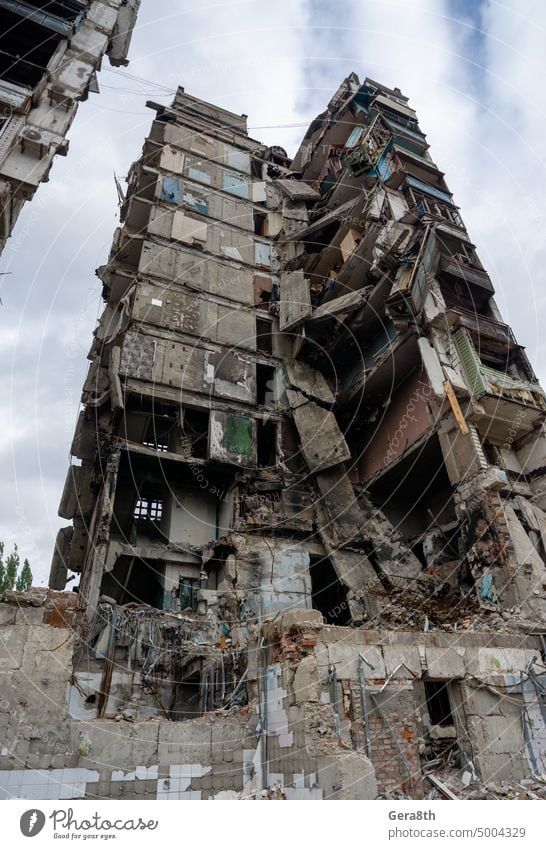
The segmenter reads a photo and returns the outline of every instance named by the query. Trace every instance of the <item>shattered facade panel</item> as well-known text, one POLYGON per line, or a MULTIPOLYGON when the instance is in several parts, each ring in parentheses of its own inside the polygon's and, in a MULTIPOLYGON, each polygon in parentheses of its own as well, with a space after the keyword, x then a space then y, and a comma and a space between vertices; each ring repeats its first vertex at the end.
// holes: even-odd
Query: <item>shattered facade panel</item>
POLYGON ((126 57, 141 0, 67 0, 57 3, 31 2, 17 3, 10 0, 0 0, 0 142, 0 253, 8 239, 25 202, 31 200, 40 183, 48 180, 55 155, 67 156, 69 143, 66 137, 76 113, 80 101, 86 100, 90 92, 98 92, 96 72, 100 70, 103 56, 107 55, 112 66, 128 65, 126 57))
MULTIPOLYGON (((492 284, 476 253, 442 172, 435 166, 415 114, 401 92, 351 74, 308 130, 292 163, 280 147, 266 147, 248 136, 245 118, 178 91, 171 108, 149 103, 156 114, 141 158, 130 169, 129 188, 108 262, 98 270, 106 306, 97 326, 60 514, 74 523, 58 532, 48 596, 6 597, 1 616, 14 635, 4 665, 14 683, 48 658, 25 645, 25 617, 67 653, 67 665, 46 677, 65 709, 56 726, 67 747, 65 771, 80 769, 70 796, 123 796, 165 799, 270 797, 287 799, 495 797, 517 785, 532 798, 543 794, 546 759, 544 714, 546 606, 545 396, 525 355, 494 304, 492 284), (68 568, 80 574, 79 593, 61 594, 68 568), (113 723, 117 744, 109 751, 113 723)), ((59 763, 28 734, 2 755, 14 771, 42 768, 53 788, 59 763)))

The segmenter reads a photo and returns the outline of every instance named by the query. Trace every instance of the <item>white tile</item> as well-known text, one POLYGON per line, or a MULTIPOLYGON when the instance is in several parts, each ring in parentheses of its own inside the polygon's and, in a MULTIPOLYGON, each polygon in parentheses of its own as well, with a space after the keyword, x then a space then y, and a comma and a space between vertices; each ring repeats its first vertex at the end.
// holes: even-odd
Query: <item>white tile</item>
POLYGON ((72 782, 70 783, 62 783, 57 790, 59 799, 63 799, 82 798, 85 794, 86 782, 72 782))
POLYGON ((193 765, 187 764, 180 765, 172 765, 170 768, 170 776, 177 778, 184 776, 188 776, 188 777, 192 775, 191 770, 193 765))
POLYGON ((47 785, 43 785, 41 788, 43 795, 43 800, 54 800, 58 799, 58 791, 59 785, 51 781, 47 785))
POLYGON ((72 795, 73 788, 71 784, 60 784, 57 789, 57 799, 71 799, 72 795))
POLYGON ((43 799, 43 789, 46 785, 31 785, 27 788, 29 794, 27 798, 35 800, 39 800, 43 799))

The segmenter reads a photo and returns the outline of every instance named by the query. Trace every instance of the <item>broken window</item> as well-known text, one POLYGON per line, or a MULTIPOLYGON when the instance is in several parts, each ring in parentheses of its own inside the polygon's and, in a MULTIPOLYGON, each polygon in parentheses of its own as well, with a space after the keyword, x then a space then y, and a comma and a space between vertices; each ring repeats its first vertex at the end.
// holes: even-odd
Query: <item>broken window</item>
POLYGON ((164 452, 169 451, 169 439, 174 427, 174 423, 172 419, 162 419, 153 417, 149 422, 148 427, 143 442, 144 446, 152 448, 157 451, 164 452))
POLYGON ((158 609, 162 609, 164 595, 162 583, 164 570, 164 562, 159 560, 145 560, 137 557, 121 556, 117 560, 113 569, 104 575, 101 585, 101 593, 114 599, 120 605, 131 603, 147 604, 158 609))
POLYGON ((256 274, 254 277, 254 303, 259 309, 268 310, 270 302, 274 300, 273 295, 273 281, 270 276, 262 274, 256 274))
POLYGON ((480 269, 482 266, 473 245, 462 238, 459 239, 454 236, 449 235, 444 231, 436 231, 436 237, 442 253, 448 255, 452 259, 465 265, 470 265, 480 269))
POLYGON ((188 457, 192 457, 198 459, 206 459, 208 446, 209 417, 210 415, 208 410, 198 409, 191 409, 186 407, 181 410, 181 423, 178 452, 188 457))
POLYGON ((254 228, 254 234, 262 236, 268 236, 268 218, 267 213, 259 211, 255 209, 253 214, 254 228))
POLYGON ((251 171, 252 177, 259 180, 263 180, 263 171, 264 163, 260 160, 253 157, 251 160, 251 171))
POLYGON ((275 399, 275 368, 259 363, 256 366, 257 403, 260 406, 265 406, 270 407, 274 405, 275 399))
POLYGON ((271 467, 275 467, 277 463, 277 451, 276 447, 277 435, 277 428, 276 423, 270 420, 263 420, 257 419, 257 460, 258 466, 262 468, 271 467))
POLYGON ((319 610, 324 617, 327 624, 341 626, 348 625, 351 619, 347 601, 347 590, 340 582, 331 561, 327 557, 311 556, 310 562, 311 591, 313 608, 319 610))
POLYGON ((198 579, 192 579, 185 577, 179 579, 178 594, 180 609, 182 611, 188 608, 196 611, 198 604, 198 591, 200 588, 200 583, 198 579))
MULTIPOLYGON (((10 83, 33 88, 39 83, 47 69, 48 64, 58 47, 64 34, 72 33, 72 24, 70 20, 65 23, 54 14, 49 15, 45 14, 41 24, 32 20, 22 4, 17 14, 4 8, 0 12, 0 79, 10 83)), ((77 8, 81 15, 81 7, 77 8)), ((57 8, 61 5, 56 3, 57 8)))
POLYGON ((261 352, 261 353, 272 354, 272 324, 270 321, 262 319, 256 319, 256 344, 257 350, 261 352))
POLYGON ((474 315, 477 313, 482 316, 486 317, 493 316, 489 304, 491 293, 487 290, 479 286, 474 285, 469 281, 463 283, 451 277, 447 277, 440 271, 438 278, 440 285, 440 289, 447 308, 455 308, 459 310, 465 310, 474 315))
POLYGON ((137 499, 133 514, 134 518, 155 521, 161 520, 163 509, 163 499, 158 499, 141 497, 137 499))
POLYGON ((428 713, 430 718, 431 725, 447 726, 451 726, 455 725, 452 713, 449 692, 449 682, 445 681, 431 680, 427 679, 424 682, 428 713))

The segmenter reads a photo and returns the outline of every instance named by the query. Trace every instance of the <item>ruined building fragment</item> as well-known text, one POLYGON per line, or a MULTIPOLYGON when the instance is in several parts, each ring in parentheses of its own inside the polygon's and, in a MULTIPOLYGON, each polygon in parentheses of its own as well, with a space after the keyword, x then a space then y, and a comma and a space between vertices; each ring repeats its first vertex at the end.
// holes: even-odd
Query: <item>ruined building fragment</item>
MULTIPOLYGON (((524 352, 495 306, 492 286, 406 96, 368 79, 362 85, 352 73, 309 128, 292 162, 280 147, 266 147, 247 134, 245 118, 178 91, 171 107, 148 103, 155 115, 140 158, 130 169, 127 196, 110 255, 99 271, 105 304, 89 353, 90 365, 59 515, 72 523, 58 531, 48 597, 7 598, 2 609, 17 648, 30 615, 35 637, 63 647, 64 663, 24 646, 11 662, 16 702, 18 674, 47 680, 31 698, 40 706, 65 745, 65 798, 121 795, 173 799, 269 796, 296 799, 499 795, 515 783, 539 796, 546 755, 544 648, 546 586, 544 393, 524 352), (63 593, 68 569, 79 574, 79 593, 63 593)), ((18 783, 27 769, 42 767, 54 794, 56 761, 30 738, 5 746, 18 783)))
POLYGON ((32 198, 39 184, 47 180, 55 155, 67 155, 68 149, 67 134, 80 102, 98 90, 96 74, 106 53, 111 64, 117 66, 128 64, 126 58, 140 0, 24 0, 0 0, 0 253, 11 233, 24 203, 32 198))

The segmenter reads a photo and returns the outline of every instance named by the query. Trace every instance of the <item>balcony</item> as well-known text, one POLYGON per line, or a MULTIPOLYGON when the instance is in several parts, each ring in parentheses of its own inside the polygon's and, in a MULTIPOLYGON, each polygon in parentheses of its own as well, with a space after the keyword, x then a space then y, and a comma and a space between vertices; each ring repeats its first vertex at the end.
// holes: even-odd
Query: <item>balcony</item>
POLYGON ((452 197, 446 184, 442 172, 436 167, 434 163, 410 151, 399 144, 394 144, 384 152, 378 160, 375 169, 378 175, 387 186, 396 189, 406 182, 416 188, 431 194, 448 203, 452 203, 452 197))
MULTIPOLYGON (((519 438, 532 430, 544 417, 546 410, 546 397, 544 391, 536 381, 522 379, 484 364, 480 358, 467 326, 460 326, 453 334, 453 338, 467 384, 474 398, 480 401, 479 410, 476 416, 476 422, 481 430, 486 429, 488 435, 500 439, 506 439, 512 430, 516 429, 519 438)), ((496 333, 495 340, 502 336, 507 340, 508 351, 513 345, 513 350, 521 350, 516 344, 510 327, 479 316, 473 316, 481 336, 496 333)), ((465 315, 463 319, 467 324, 472 324, 472 319, 465 315)))
POLYGON ((453 233, 454 236, 460 235, 459 231, 463 231, 466 236, 466 228, 456 206, 451 202, 439 199, 435 196, 427 194, 414 188, 406 181, 406 186, 404 192, 409 209, 403 219, 403 223, 416 223, 420 221, 431 220, 443 226, 457 228, 453 233))
POLYGON ((505 346, 510 350, 519 347, 511 328, 506 324, 489 317, 481 315, 475 312, 466 311, 459 307, 450 307, 446 313, 448 324, 453 327, 465 327, 474 335, 481 339, 485 339, 500 343, 505 346))
POLYGON ((358 176, 373 169, 393 137, 391 130, 387 127, 380 115, 376 115, 369 127, 356 127, 351 134, 345 145, 345 149, 350 151, 346 154, 346 163, 351 169, 353 175, 358 176))

